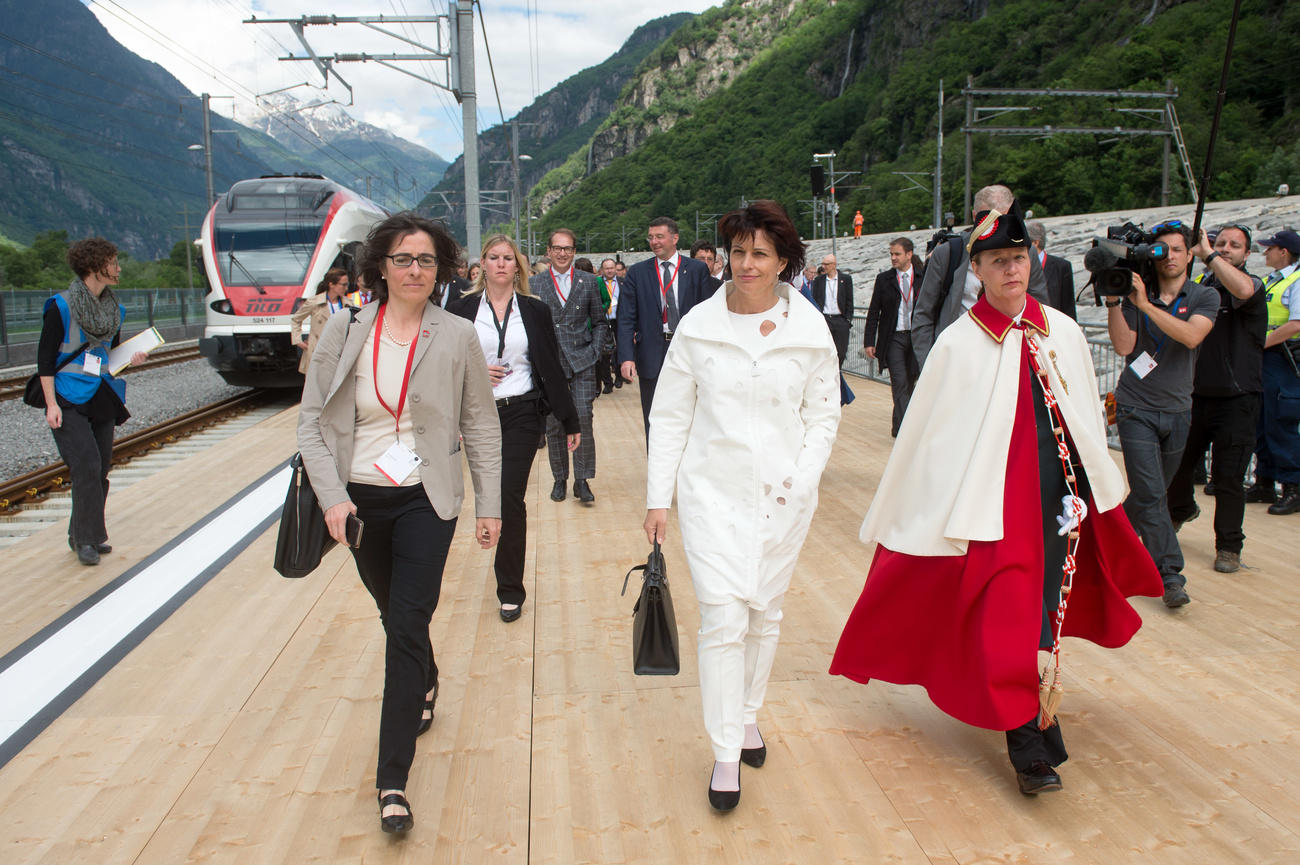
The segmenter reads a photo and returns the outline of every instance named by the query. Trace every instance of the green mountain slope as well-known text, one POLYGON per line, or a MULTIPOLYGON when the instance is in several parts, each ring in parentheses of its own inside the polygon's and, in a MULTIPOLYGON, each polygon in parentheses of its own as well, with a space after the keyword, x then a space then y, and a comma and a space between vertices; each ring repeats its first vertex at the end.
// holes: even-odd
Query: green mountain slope
MULTIPOLYGON (((543 228, 563 224, 584 234, 627 223, 641 229, 653 215, 674 214, 686 226, 695 211, 716 212, 734 207, 742 198, 775 197, 794 215, 810 195, 806 173, 813 152, 835 149, 838 169, 863 172, 839 196, 842 211, 861 208, 872 232, 930 223, 931 199, 891 172, 934 169, 938 80, 946 80, 944 207, 961 215, 964 103, 957 92, 969 74, 979 87, 1163 90, 1168 78, 1180 92, 1175 104, 1196 174, 1202 167, 1231 6, 1221 0, 1130 2, 1123 0, 1021 0, 981 3, 962 0, 806 0, 795 4, 785 27, 726 88, 690 105, 690 85, 665 81, 649 105, 616 108, 608 125, 625 122, 624 115, 678 106, 676 122, 587 177, 543 180, 534 194, 569 186, 542 218, 543 228)), ((1284 180, 1296 187, 1300 168, 1294 76, 1286 52, 1269 54, 1266 47, 1293 44, 1300 33, 1300 6, 1272 0, 1246 0, 1238 33, 1232 76, 1216 151, 1215 199, 1268 193, 1284 180)), ((1157 138, 975 137, 972 184, 1007 181, 1027 205, 1044 214, 1150 206, 1159 202, 1161 149, 1157 138)), ((1032 114, 1034 125, 1132 126, 1138 121, 1112 112, 1107 99, 1082 102, 1043 99, 1032 114)), ((768 4, 731 0, 714 21, 697 20, 676 33, 671 41, 690 44, 768 4)), ((1174 161, 1173 202, 1189 199, 1174 161)), ((802 214, 796 221, 811 236, 811 217, 802 214)), ((633 80, 623 99, 640 86, 633 80)))

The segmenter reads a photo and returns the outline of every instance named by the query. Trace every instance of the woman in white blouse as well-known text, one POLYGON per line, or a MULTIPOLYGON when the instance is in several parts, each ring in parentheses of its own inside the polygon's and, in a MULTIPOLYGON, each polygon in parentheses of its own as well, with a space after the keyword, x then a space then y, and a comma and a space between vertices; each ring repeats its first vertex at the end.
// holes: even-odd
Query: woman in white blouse
POLYGON ((680 319, 660 374, 650 416, 646 532, 650 540, 663 539, 675 485, 683 541, 700 609, 699 663, 704 719, 716 757, 707 795, 714 809, 730 810, 740 802, 739 762, 759 768, 767 754, 757 721, 777 646, 782 603, 816 506, 818 486, 841 418, 837 355, 824 319, 810 303, 791 302, 792 288, 786 281, 801 270, 805 252, 797 232, 779 203, 761 200, 724 216, 717 225, 729 257, 731 281, 680 319))

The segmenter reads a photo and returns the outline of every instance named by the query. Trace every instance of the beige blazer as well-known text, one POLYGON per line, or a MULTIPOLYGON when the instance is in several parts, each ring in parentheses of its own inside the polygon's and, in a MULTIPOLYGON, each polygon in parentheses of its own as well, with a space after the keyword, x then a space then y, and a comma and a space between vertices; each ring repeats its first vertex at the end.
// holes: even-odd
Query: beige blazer
MULTIPOLYGON (((420 477, 432 507, 443 520, 459 515, 464 497, 461 457, 462 439, 474 489, 476 518, 500 518, 501 431, 489 377, 473 324, 430 303, 426 306, 409 385, 407 406, 414 428, 417 454, 421 457, 420 477)), ((305 381, 298 425, 298 443, 311 484, 323 509, 349 500, 346 490, 354 446, 356 364, 368 333, 374 329, 379 303, 371 303, 355 313, 355 322, 348 311, 330 317, 319 337, 305 381)))
POLYGON ((307 347, 303 348, 298 369, 300 373, 306 373, 309 367, 311 358, 326 323, 331 316, 328 303, 328 290, 306 298, 300 308, 291 315, 291 340, 294 346, 301 346, 302 334, 302 323, 310 319, 310 328, 307 347))

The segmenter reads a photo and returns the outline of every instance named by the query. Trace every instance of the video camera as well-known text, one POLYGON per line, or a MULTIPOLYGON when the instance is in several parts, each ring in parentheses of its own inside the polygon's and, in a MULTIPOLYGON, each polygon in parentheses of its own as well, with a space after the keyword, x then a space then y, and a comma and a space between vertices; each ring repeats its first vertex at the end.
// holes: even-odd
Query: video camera
POLYGON ((1094 238, 1093 247, 1084 255, 1084 266, 1092 275, 1090 282, 1093 286, 1097 305, 1102 305, 1101 297, 1124 297, 1132 292, 1131 274, 1137 272, 1149 290, 1156 286, 1156 263, 1168 257, 1168 245, 1157 240, 1155 235, 1146 231, 1139 225, 1129 222, 1121 226, 1108 227, 1106 238, 1094 238))
POLYGON ((960 235, 955 229, 955 215, 951 212, 945 212, 943 224, 940 227, 932 236, 927 243, 925 249, 925 253, 928 258, 936 247, 954 237, 960 235))

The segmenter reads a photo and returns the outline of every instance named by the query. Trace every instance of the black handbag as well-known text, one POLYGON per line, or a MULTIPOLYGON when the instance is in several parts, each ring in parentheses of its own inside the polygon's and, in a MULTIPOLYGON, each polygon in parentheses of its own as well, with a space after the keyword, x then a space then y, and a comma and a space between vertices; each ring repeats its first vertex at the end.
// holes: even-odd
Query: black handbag
POLYGON ((639 675, 677 675, 680 671, 679 643, 672 598, 667 581, 665 561, 656 540, 646 564, 632 567, 627 573, 621 595, 625 593, 631 573, 638 570, 644 571, 640 595, 634 608, 633 643, 634 674, 639 675))
MULTIPOLYGON (((47 407, 39 373, 32 375, 26 383, 23 399, 24 403, 32 407, 43 409, 47 407)), ((83 344, 56 367, 55 372, 62 370, 67 364, 81 355, 89 346, 88 342, 83 344)))
POLYGON ((304 578, 318 567, 323 556, 338 543, 329 533, 324 520, 324 516, 304 467, 300 453, 296 453, 289 462, 293 471, 281 516, 274 560, 274 569, 286 578, 304 578))

